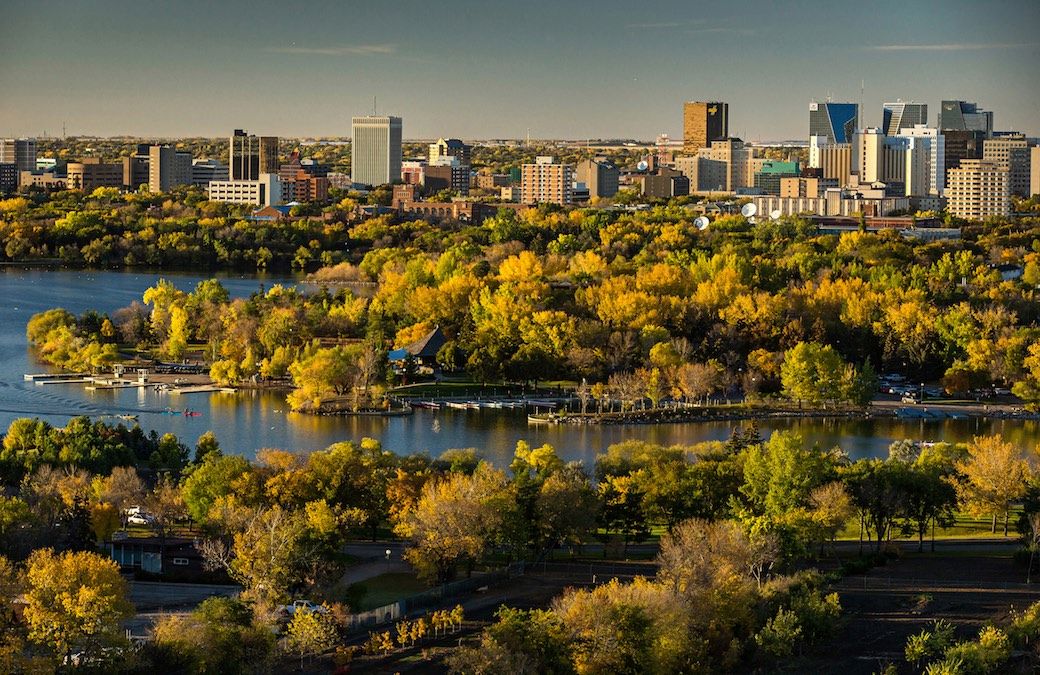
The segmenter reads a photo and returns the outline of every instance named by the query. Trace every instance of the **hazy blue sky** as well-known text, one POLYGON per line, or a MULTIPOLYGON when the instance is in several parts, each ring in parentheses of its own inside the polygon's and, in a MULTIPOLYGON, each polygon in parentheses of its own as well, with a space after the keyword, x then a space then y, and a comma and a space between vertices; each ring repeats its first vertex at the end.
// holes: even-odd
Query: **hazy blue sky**
POLYGON ((682 101, 712 99, 730 102, 731 134, 751 139, 805 138, 809 99, 859 100, 861 79, 865 81, 865 124, 879 125, 881 101, 900 98, 927 102, 933 124, 942 98, 970 99, 995 112, 997 128, 1040 134, 1040 0, 970 0, 844 2, 837 0, 744 1, 522 0, 515 2, 408 0, 381 1, 82 0, 74 2, 4 0, 0 5, 0 134, 60 134, 64 120, 69 134, 226 135, 233 127, 281 135, 349 135, 350 116, 370 112, 376 95, 380 112, 403 116, 405 136, 518 137, 559 138, 680 136, 682 101))

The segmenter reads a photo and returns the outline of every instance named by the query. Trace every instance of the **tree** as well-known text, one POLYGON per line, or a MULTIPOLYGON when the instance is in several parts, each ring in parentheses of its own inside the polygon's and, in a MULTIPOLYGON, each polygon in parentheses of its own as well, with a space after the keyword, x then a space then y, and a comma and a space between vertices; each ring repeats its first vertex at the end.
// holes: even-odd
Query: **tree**
POLYGON ((169 477, 164 476, 145 500, 145 509, 151 517, 150 526, 160 541, 160 561, 165 560, 165 551, 166 541, 179 520, 185 517, 186 509, 180 489, 169 477))
POLYGON ((574 672, 571 644, 561 619, 554 612, 538 609, 526 611, 503 606, 496 613, 496 622, 483 631, 479 645, 463 647, 453 652, 448 661, 449 671, 463 675, 504 675, 508 674, 523 675, 569 675, 574 672))
POLYGON ((276 641, 268 626, 255 622, 250 607, 235 598, 212 597, 205 600, 188 615, 171 614, 160 618, 153 629, 153 643, 144 650, 145 659, 157 672, 187 672, 228 674, 268 672, 276 641))
POLYGON ((110 503, 117 509, 121 526, 125 529, 127 522, 126 510, 132 506, 141 504, 145 496, 145 486, 134 467, 115 467, 110 475, 104 478, 101 484, 101 498, 110 503))
POLYGON ((303 608, 296 611, 287 628, 287 642, 290 650, 300 654, 302 670, 305 657, 319 655, 332 648, 338 641, 338 632, 333 619, 328 613, 313 611, 303 608))
POLYGON ((38 549, 28 558, 26 577, 27 582, 25 616, 30 638, 63 659, 79 649, 88 655, 99 656, 104 648, 123 644, 119 623, 132 614, 133 609, 127 598, 127 587, 115 562, 91 552, 68 552, 57 554, 49 549, 38 549))
POLYGON ((415 506, 400 515, 394 529, 397 534, 411 540, 411 545, 405 556, 418 570, 422 577, 432 582, 443 583, 453 578, 460 563, 472 564, 479 558, 494 539, 503 521, 503 511, 508 503, 504 475, 482 462, 473 475, 451 474, 442 479, 428 482, 415 506))
POLYGON ((781 381, 785 395, 800 402, 804 400, 816 404, 826 401, 835 401, 844 398, 842 384, 843 378, 847 381, 846 392, 858 396, 862 388, 853 369, 851 377, 845 375, 846 365, 830 345, 801 342, 786 352, 781 370, 781 381))
POLYGON ((1030 469, 1020 450, 1013 444, 1002 440, 999 435, 984 437, 975 437, 968 447, 968 458, 956 464, 956 469, 965 477, 959 488, 961 499, 973 514, 991 513, 992 518, 991 529, 995 534, 998 515, 1003 517, 1005 537, 1008 533, 1008 521, 1012 503, 1025 494, 1030 469))
POLYGON ((224 455, 217 453, 207 453, 202 460, 183 481, 181 491, 187 512, 194 521, 204 523, 208 521, 211 509, 218 499, 231 493, 234 482, 241 476, 251 470, 250 462, 243 457, 235 455, 224 455))

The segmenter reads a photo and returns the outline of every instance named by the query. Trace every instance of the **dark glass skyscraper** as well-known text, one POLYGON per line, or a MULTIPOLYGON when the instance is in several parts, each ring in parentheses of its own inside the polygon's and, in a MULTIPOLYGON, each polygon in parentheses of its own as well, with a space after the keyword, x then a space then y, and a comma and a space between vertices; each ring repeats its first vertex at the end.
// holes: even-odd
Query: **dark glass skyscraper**
POLYGON ((903 129, 911 129, 916 125, 927 125, 927 104, 897 101, 883 103, 883 120, 882 129, 887 137, 896 136, 903 129))
POLYGON ((858 124, 859 106, 855 103, 845 103, 827 102, 823 103, 811 102, 809 108, 809 136, 826 136, 829 143, 851 143, 858 124))

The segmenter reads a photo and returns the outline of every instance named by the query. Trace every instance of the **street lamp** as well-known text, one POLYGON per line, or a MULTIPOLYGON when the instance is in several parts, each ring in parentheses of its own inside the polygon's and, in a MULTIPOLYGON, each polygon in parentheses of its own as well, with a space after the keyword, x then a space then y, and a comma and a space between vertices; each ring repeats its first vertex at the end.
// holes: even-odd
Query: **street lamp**
POLYGON ((389 548, 385 550, 385 557, 387 564, 389 570, 392 551, 389 548))

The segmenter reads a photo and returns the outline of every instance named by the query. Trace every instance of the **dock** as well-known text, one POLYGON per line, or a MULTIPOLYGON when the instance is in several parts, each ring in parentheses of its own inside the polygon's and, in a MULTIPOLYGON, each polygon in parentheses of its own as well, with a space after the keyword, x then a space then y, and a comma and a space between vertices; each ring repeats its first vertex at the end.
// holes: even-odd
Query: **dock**
POLYGON ((25 374, 23 376, 24 380, 33 382, 46 383, 49 381, 66 381, 70 380, 85 381, 86 378, 90 377, 90 373, 80 372, 82 373, 47 373, 25 374))
POLYGON ((166 393, 173 394, 183 394, 206 393, 220 392, 221 393, 236 393, 236 389, 229 387, 223 387, 216 385, 198 385, 171 389, 166 393))

